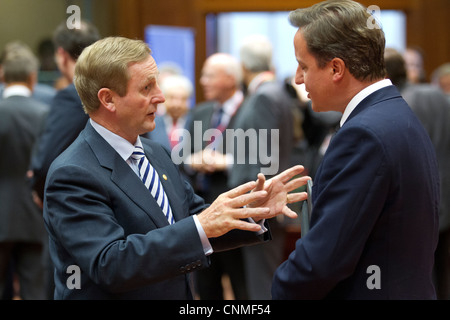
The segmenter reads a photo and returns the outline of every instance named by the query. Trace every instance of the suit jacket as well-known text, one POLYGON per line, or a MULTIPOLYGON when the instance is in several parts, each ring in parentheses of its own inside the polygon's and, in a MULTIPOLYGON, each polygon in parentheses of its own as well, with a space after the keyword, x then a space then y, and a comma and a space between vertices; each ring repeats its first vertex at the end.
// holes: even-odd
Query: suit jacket
MULTIPOLYGON (((192 215, 199 213, 206 208, 204 201, 194 193, 189 183, 185 182, 165 149, 159 144, 142 138, 146 155, 161 177, 164 173, 168 179, 161 179, 170 203, 176 223, 169 225, 159 206, 139 178, 119 155, 93 128, 89 121, 85 129, 71 146, 53 162, 47 178, 44 207, 44 219, 50 238, 50 253, 55 266, 55 299, 192 299, 187 273, 209 265, 209 258, 205 255, 192 215), (68 277, 66 270, 71 264, 81 268, 81 289, 70 289, 66 284, 68 277)), ((231 232, 225 236, 210 240, 214 250, 218 251, 249 244, 258 243, 268 239, 267 234, 262 237, 250 232, 231 232)))
MULTIPOLYGON (((196 192, 199 192, 204 199, 208 202, 212 202, 222 193, 230 189, 227 182, 229 177, 228 171, 219 171, 211 174, 195 173, 190 177, 194 184, 196 192)), ((215 108, 216 102, 211 101, 207 101, 196 106, 192 111, 190 117, 191 121, 190 128, 191 137, 201 134, 202 138, 206 130, 211 129, 211 123, 215 108), (193 132, 199 128, 198 124, 201 124, 202 131, 198 133, 193 132), (196 129, 193 128, 196 124, 196 129)), ((241 108, 239 107, 231 117, 228 124, 228 128, 232 128, 238 115, 239 115, 241 108)), ((225 131, 223 131, 221 144, 223 148, 221 152, 226 153, 226 136, 225 131)), ((200 150, 195 150, 196 145, 192 140, 191 145, 191 152, 193 153, 200 150)), ((209 143, 209 141, 202 141, 202 149, 205 149, 209 143)))
POLYGON ((323 298, 352 299, 432 299, 436 297, 431 277, 438 234, 439 178, 435 152, 426 131, 394 86, 388 86, 369 95, 358 105, 332 140, 316 175, 312 192, 313 208, 309 233, 298 241, 288 260, 279 267, 274 277, 272 293, 274 299, 319 299, 323 298), (378 282, 380 289, 371 287, 378 282))
POLYGON ((26 175, 30 167, 30 163, 35 144, 41 133, 48 111, 48 106, 25 96, 12 96, 0 101, 0 155, 0 210, 0 241, 15 241, 43 243, 45 232, 41 212, 33 201, 29 184, 26 175))
POLYGON ((57 92, 50 107, 50 110, 45 129, 38 145, 36 155, 32 161, 32 169, 34 173, 32 181, 32 187, 43 200, 44 189, 45 181, 49 167, 53 160, 72 143, 82 130, 86 124, 88 117, 82 108, 82 104, 75 88, 74 84, 70 84, 69 86, 57 92))
POLYGON ((441 232, 450 229, 450 134, 450 104, 445 95, 440 89, 430 85, 423 84, 421 85, 414 85, 408 86, 401 91, 402 95, 422 123, 429 134, 432 142, 435 148, 439 165, 441 193, 439 227, 441 232))
POLYGON ((258 143, 252 143, 246 140, 243 157, 238 146, 245 141, 235 141, 234 164, 229 176, 229 187, 235 187, 241 184, 249 181, 256 180, 258 174, 262 168, 273 166, 273 168, 277 168, 277 173, 283 171, 291 166, 291 154, 294 142, 292 109, 293 105, 292 98, 281 84, 274 81, 269 81, 261 84, 255 92, 246 97, 234 122, 231 129, 242 129, 245 133, 249 130, 256 130, 258 137, 258 143), (271 156, 272 163, 265 164, 261 156, 267 157, 271 155, 273 147, 271 143, 271 130, 278 130, 279 136, 277 143, 279 150, 279 154, 271 156), (263 143, 265 150, 260 148, 261 139, 260 130, 267 130, 267 143, 263 143))

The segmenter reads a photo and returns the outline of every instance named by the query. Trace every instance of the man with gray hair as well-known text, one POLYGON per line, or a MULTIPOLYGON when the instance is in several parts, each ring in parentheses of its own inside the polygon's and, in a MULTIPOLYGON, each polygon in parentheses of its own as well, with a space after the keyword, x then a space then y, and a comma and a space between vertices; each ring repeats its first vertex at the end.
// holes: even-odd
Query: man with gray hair
POLYGON ((435 299, 436 295, 432 280, 434 253, 438 238, 439 176, 435 151, 426 130, 386 75, 384 58, 385 40, 381 27, 369 23, 373 18, 365 7, 353 0, 323 1, 306 9, 298 9, 290 13, 289 20, 298 29, 294 37, 295 56, 298 62, 295 83, 304 83, 314 111, 337 111, 343 113, 338 131, 333 137, 314 178, 311 198, 312 208, 309 232, 301 237, 287 260, 276 271, 273 282, 272 295, 274 299, 435 299))
MULTIPOLYGON (((292 109, 294 105, 293 99, 288 93, 283 84, 277 81, 272 65, 272 44, 264 35, 252 35, 244 39, 240 49, 240 58, 243 71, 243 78, 246 89, 246 96, 232 129, 241 130, 246 133, 244 143, 236 143, 234 150, 234 163, 229 178, 229 187, 235 187, 260 172, 267 170, 273 175, 284 170, 289 167, 294 141, 292 109), (256 141, 252 141, 252 132, 256 136, 256 141)), ((250 299, 270 299, 270 290, 273 273, 278 265, 282 262, 285 237, 286 233, 282 220, 270 219, 269 224, 274 235, 272 242, 266 245, 243 248, 247 285, 250 299)))
POLYGON ((34 203, 28 181, 28 172, 33 151, 36 143, 41 133, 48 111, 48 106, 31 98, 32 91, 37 80, 38 60, 32 53, 24 47, 8 50, 2 62, 5 82, 4 99, 0 101, 0 219, 0 293, 4 292, 9 264, 13 263, 15 272, 20 282, 19 298, 24 299, 45 299, 45 275, 43 261, 43 246, 46 236, 40 209, 34 203))
MULTIPOLYGON (((226 130, 232 127, 239 112, 244 97, 241 89, 242 73, 239 61, 231 55, 226 53, 215 53, 208 57, 203 65, 200 81, 206 101, 199 104, 192 110, 192 122, 190 130, 191 136, 203 136, 207 130, 219 130, 214 142, 207 139, 201 143, 201 150, 196 150, 195 141, 191 149, 193 153, 189 166, 195 191, 208 202, 213 201, 219 195, 228 189, 227 183, 229 178, 227 159, 227 143, 226 130)), ((200 299, 219 300, 224 300, 222 278, 226 274, 230 280, 234 297, 240 300, 248 299, 245 281, 243 261, 241 247, 233 250, 219 253, 211 257, 211 267, 198 271, 196 279, 198 292, 200 299)))

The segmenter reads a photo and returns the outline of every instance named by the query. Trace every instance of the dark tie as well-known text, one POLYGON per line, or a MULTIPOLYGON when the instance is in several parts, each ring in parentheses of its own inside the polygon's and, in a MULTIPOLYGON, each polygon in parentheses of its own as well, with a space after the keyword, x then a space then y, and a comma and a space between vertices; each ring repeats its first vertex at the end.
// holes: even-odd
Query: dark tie
POLYGON ((222 106, 220 106, 220 108, 215 111, 212 118, 212 128, 218 128, 221 123, 224 111, 222 106))

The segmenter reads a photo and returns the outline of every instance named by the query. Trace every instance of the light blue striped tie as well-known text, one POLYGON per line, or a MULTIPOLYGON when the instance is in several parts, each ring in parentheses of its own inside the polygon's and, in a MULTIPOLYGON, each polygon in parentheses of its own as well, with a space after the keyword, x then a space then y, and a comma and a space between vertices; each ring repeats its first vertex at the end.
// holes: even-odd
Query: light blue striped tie
POLYGON ((149 189, 152 195, 155 199, 169 222, 169 224, 173 224, 174 220, 171 208, 168 199, 158 175, 158 174, 154 168, 149 162, 145 156, 143 149, 139 146, 135 146, 134 152, 131 156, 132 159, 136 160, 138 165, 140 178, 144 182, 145 186, 149 189))

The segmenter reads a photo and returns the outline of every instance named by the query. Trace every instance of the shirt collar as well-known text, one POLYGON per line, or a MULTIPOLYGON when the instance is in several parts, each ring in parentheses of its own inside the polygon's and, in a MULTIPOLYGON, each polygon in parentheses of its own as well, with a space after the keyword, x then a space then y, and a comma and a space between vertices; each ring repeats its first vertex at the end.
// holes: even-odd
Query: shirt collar
POLYGON ((134 150, 134 146, 138 146, 142 147, 142 144, 139 135, 135 144, 135 145, 131 144, 130 142, 116 134, 107 129, 101 125, 95 122, 94 120, 90 119, 90 122, 94 129, 107 141, 124 160, 128 161, 134 150))
POLYGON ((12 85, 5 87, 5 88, 3 92, 3 98, 7 98, 11 96, 21 96, 30 97, 32 93, 30 89, 23 85, 12 85))
POLYGON ((227 100, 223 103, 223 110, 225 114, 230 115, 230 116, 234 114, 238 106, 242 103, 243 99, 243 95, 242 91, 238 90, 237 90, 232 97, 227 100))
POLYGON ((345 109, 342 117, 340 122, 340 126, 342 127, 346 120, 347 120, 351 113, 358 105, 361 101, 374 92, 382 88, 392 85, 392 81, 388 79, 384 79, 372 84, 362 90, 357 94, 354 96, 345 109))

